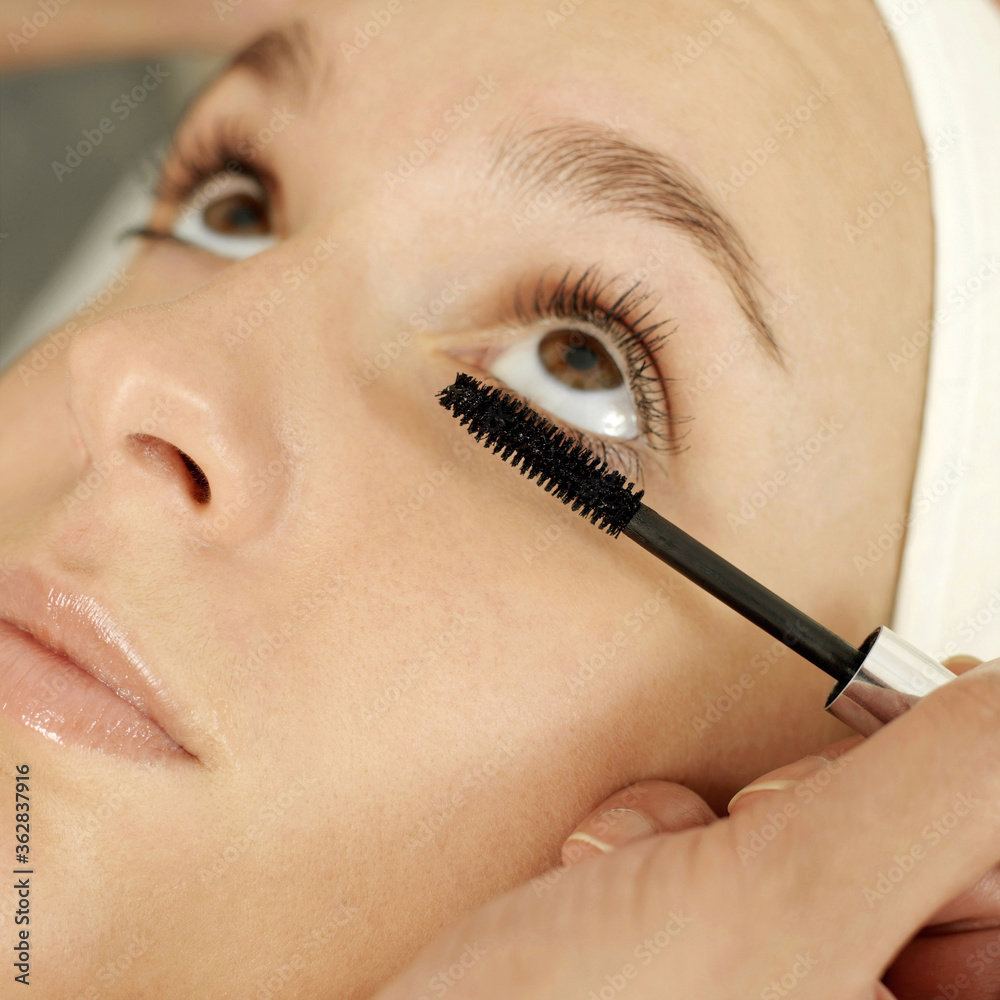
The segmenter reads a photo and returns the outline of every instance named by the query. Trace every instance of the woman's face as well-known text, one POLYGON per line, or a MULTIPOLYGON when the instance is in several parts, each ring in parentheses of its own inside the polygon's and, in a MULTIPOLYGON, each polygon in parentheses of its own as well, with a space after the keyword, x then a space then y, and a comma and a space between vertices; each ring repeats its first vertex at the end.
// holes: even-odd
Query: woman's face
POLYGON ((147 666, 169 738, 115 754, 61 737, 62 693, 0 728, 2 773, 30 763, 37 980, 48 997, 364 997, 459 913, 549 868, 575 822, 612 790, 645 776, 685 782, 720 810, 744 781, 842 734, 821 708, 831 681, 631 543, 604 535, 475 443, 434 398, 461 370, 510 388, 641 476, 649 504, 852 642, 890 617, 899 550, 864 567, 868 543, 905 514, 925 375, 921 360, 894 372, 886 355, 930 313, 930 210, 922 176, 875 226, 855 231, 859 211, 923 152, 903 78, 869 0, 828 6, 738 1, 712 14, 698 2, 382 2, 310 2, 289 34, 259 46, 197 101, 177 140, 191 179, 174 160, 150 227, 188 241, 145 239, 101 317, 12 365, 0 385, 0 569, 9 603, 29 571, 76 609, 99 603, 147 666))

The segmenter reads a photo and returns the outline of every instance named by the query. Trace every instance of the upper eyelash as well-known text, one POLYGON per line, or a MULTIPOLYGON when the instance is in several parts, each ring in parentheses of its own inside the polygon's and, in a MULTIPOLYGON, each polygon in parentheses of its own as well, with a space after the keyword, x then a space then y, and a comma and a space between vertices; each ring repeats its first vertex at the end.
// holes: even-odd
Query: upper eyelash
MULTIPOLYGON (((668 384, 676 380, 662 376, 655 359, 659 350, 677 328, 668 321, 650 320, 656 305, 643 309, 650 296, 641 282, 636 281, 622 293, 613 292, 617 278, 604 280, 597 265, 591 265, 575 281, 571 280, 573 268, 568 268, 553 288, 548 289, 544 272, 527 301, 523 298, 519 284, 515 292, 514 315, 523 324, 542 319, 584 320, 606 333, 623 356, 628 370, 627 377, 643 431, 652 449, 671 452, 679 451, 681 436, 677 432, 677 425, 685 421, 675 416, 668 384), (662 398, 662 406, 656 403, 656 395, 662 398)), ((604 442, 587 437, 588 445, 603 457, 608 448, 604 442)))
POLYGON ((158 202, 174 206, 179 205, 193 194, 202 184, 220 174, 229 172, 249 177, 258 183, 269 204, 276 189, 276 178, 237 124, 228 118, 215 123, 209 132, 196 132, 191 138, 178 134, 166 157, 153 191, 158 202))

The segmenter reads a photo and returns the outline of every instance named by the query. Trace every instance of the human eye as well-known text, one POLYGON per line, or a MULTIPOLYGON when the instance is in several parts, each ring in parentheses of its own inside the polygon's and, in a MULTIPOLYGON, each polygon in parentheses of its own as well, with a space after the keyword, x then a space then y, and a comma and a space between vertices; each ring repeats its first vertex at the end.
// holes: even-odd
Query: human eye
POLYGON ((203 249, 217 256, 233 260, 243 260, 271 247, 277 242, 273 214, 274 179, 270 171, 258 163, 258 153, 247 140, 232 133, 231 128, 223 125, 203 139, 179 137, 167 158, 156 188, 156 217, 169 217, 169 222, 126 231, 123 235, 165 240, 203 249))
POLYGON ((672 411, 667 379, 661 375, 657 352, 674 330, 667 321, 653 318, 654 308, 645 306, 650 296, 638 281, 623 289, 619 278, 605 281, 593 266, 576 278, 570 268, 554 283, 543 275, 526 296, 518 283, 509 311, 511 320, 500 333, 491 333, 485 343, 451 349, 450 354, 474 366, 553 419, 571 436, 618 470, 637 479, 641 472, 638 444, 642 441, 655 450, 678 451, 677 420, 672 411))

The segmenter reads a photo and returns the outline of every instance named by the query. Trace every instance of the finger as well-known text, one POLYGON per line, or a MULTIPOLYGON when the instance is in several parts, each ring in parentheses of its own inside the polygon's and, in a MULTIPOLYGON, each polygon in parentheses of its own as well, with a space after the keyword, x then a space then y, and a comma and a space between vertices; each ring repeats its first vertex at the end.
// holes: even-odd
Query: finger
POLYGON ((963 674, 984 662, 973 656, 962 654, 947 658, 943 663, 946 668, 957 674, 963 674))
POLYGON ((861 736, 852 736, 826 747, 791 764, 785 765, 765 774, 738 792, 729 803, 728 810, 731 816, 738 809, 745 808, 752 802, 757 801, 756 796, 778 791, 792 791, 801 783, 813 780, 819 772, 829 769, 831 763, 846 755, 865 738, 861 736))
POLYGON ((928 924, 927 931, 937 933, 955 932, 973 929, 985 929, 994 925, 1000 928, 1000 870, 993 869, 979 880, 973 887, 935 912, 928 924))
POLYGON ((907 946, 884 979, 885 983, 900 1000, 940 1000, 945 997, 967 1000, 995 1000, 1000 994, 1000 929, 994 928, 964 933, 920 935, 907 946))
POLYGON ((809 898, 822 904, 791 909, 780 929, 790 942, 820 950, 849 969, 878 980, 890 960, 938 909, 967 889, 1000 860, 1000 660, 979 667, 930 694, 907 713, 838 758, 840 766, 823 788, 806 797, 795 790, 775 791, 737 811, 724 827, 746 872, 738 883, 750 886, 792 884, 809 887, 809 898))
POLYGON ((674 832, 711 823, 717 818, 705 801, 693 791, 675 783, 646 779, 617 792, 589 814, 565 841, 562 851, 563 865, 572 864, 598 854, 606 853, 655 833, 674 832))
POLYGON ((905 1000, 920 1000, 950 996, 967 1000, 996 1000, 1000 995, 1000 872, 994 869, 976 883, 974 887, 946 905, 934 915, 931 922, 904 950, 894 963, 885 981, 905 1000))

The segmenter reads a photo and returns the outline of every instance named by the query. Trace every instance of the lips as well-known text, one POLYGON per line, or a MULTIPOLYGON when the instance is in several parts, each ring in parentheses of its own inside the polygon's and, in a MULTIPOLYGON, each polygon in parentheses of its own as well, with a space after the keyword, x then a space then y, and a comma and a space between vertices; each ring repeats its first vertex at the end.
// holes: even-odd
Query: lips
POLYGON ((185 726, 185 714, 151 672, 109 612, 92 598, 48 580, 28 567, 20 567, 0 580, 0 713, 58 744, 72 745, 142 762, 196 761, 176 736, 185 726))

